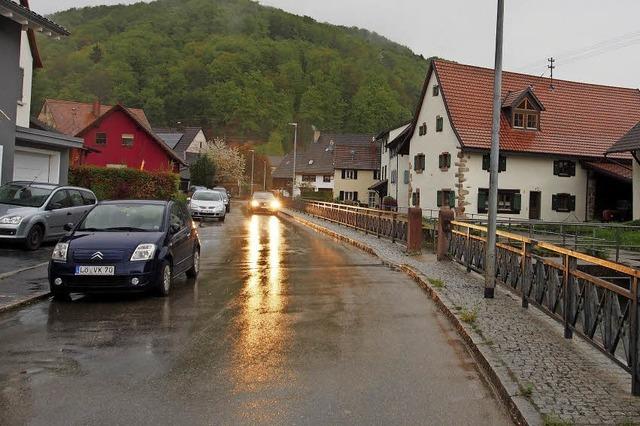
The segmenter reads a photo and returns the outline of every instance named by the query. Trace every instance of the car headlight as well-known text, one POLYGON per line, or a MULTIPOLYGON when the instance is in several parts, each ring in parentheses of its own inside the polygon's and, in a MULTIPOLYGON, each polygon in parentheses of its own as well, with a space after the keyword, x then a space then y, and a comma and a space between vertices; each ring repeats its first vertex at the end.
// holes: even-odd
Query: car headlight
POLYGON ((152 259, 155 253, 156 248, 155 244, 139 244, 131 256, 130 261, 144 261, 152 259))
POLYGON ((274 209, 279 209, 281 207, 281 203, 277 200, 273 200, 271 203, 271 208, 274 209))
POLYGON ((252 200, 251 205, 253 207, 257 207, 259 206, 259 202, 256 200, 252 200))
POLYGON ((55 247, 54 248, 51 259, 55 261, 62 261, 66 262, 69 245, 69 243, 57 243, 55 247))
POLYGON ((16 225, 20 224, 23 219, 23 217, 18 215, 14 215, 12 216, 5 216, 1 218, 0 219, 0 224, 5 224, 16 225))

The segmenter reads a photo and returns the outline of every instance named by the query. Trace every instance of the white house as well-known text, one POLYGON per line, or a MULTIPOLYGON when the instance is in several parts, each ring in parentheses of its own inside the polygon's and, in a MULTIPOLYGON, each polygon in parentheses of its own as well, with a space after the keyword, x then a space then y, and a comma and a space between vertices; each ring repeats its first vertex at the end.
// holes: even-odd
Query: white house
POLYGON ((633 165, 632 182, 633 180, 633 220, 640 220, 640 121, 611 147, 607 152, 609 155, 626 152, 630 152, 634 160, 633 165))
MULTIPOLYGON (((599 219, 603 211, 613 210, 622 215, 631 204, 630 157, 624 154, 612 154, 605 158, 605 151, 640 119, 640 93, 636 90, 558 80, 505 72, 503 76, 502 108, 500 138, 501 146, 498 204, 499 215, 512 218, 554 221, 599 219)), ((481 216, 487 213, 489 177, 488 157, 491 141, 493 70, 435 59, 428 70, 420 101, 410 129, 410 182, 411 204, 426 209, 435 209, 447 204, 456 209, 458 215, 481 216)))
POLYGON ((400 211, 406 210, 410 205, 409 186, 410 176, 410 172, 409 168, 410 164, 408 137, 410 133, 411 122, 400 127, 385 131, 378 135, 375 139, 381 144, 380 157, 380 180, 370 188, 378 193, 379 197, 389 196, 394 198, 400 211))

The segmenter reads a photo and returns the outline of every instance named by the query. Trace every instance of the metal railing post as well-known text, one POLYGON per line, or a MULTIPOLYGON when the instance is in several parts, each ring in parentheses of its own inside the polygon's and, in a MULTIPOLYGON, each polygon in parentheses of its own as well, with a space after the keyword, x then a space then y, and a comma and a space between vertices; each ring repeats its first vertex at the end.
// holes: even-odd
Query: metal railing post
POLYGON ((392 215, 392 242, 395 243, 396 237, 396 231, 397 221, 396 219, 397 213, 394 212, 392 215))
POLYGON ((377 238, 380 238, 381 224, 382 217, 382 213, 379 212, 378 214, 377 229, 377 238))
POLYGON ((465 264, 467 271, 467 272, 471 272, 471 264, 470 255, 471 251, 470 240, 471 242, 470 233, 470 228, 466 226, 466 235, 465 260, 465 264))
POLYGON ((577 267, 577 259, 573 258, 566 254, 563 257, 563 289, 564 301, 563 308, 564 330, 564 337, 570 340, 573 336, 573 332, 571 328, 571 321, 573 309, 574 294, 575 288, 571 272, 577 267))
POLYGON ((617 226, 615 229, 616 229, 615 235, 616 241, 615 261, 618 262, 619 262, 620 252, 620 245, 621 241, 620 234, 620 230, 617 226))
POLYGON ((529 262, 531 250, 530 246, 527 242, 523 242, 522 253, 521 274, 521 296, 522 300, 521 305, 524 308, 528 308, 529 303, 528 299, 528 295, 531 275, 529 273, 529 262))

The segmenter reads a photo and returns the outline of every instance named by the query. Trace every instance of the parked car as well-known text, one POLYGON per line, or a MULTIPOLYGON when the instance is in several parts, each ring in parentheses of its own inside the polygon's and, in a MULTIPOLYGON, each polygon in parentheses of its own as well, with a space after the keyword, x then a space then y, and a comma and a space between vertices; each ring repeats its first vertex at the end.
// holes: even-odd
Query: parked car
POLYGON ((56 299, 68 300, 69 293, 138 292, 153 291, 162 297, 169 294, 173 277, 184 272, 189 277, 196 277, 199 271, 200 253, 200 243, 197 231, 186 208, 178 203, 170 201, 110 201, 98 203, 75 228, 69 224, 65 227, 72 232, 60 240, 54 249, 49 266, 49 280, 51 291, 56 299))
POLYGON ((214 187, 213 190, 218 191, 222 194, 227 214, 229 211, 230 213, 230 198, 229 194, 226 189, 227 188, 221 187, 214 187))
POLYGON ((280 210, 281 206, 281 202, 277 199, 273 193, 269 192, 255 192, 249 201, 248 208, 250 213, 265 213, 272 214, 276 213, 280 210))
POLYGON ((194 192, 189 200, 189 210, 193 219, 217 218, 222 222, 224 222, 226 214, 226 207, 223 200, 223 196, 220 191, 212 190, 199 190, 194 192))
POLYGON ((82 218, 97 202, 95 194, 88 189, 69 186, 61 186, 53 184, 16 181, 0 186, 0 241, 17 241, 22 243, 27 250, 36 250, 45 241, 58 239, 65 234, 64 225, 68 223, 78 223, 82 218))

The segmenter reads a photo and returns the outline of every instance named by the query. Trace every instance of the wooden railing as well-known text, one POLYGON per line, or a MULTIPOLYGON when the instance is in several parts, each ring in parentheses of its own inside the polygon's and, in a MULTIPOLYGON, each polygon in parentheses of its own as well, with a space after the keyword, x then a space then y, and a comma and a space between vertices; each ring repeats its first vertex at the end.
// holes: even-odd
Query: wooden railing
MULTIPOLYGON (((639 333, 638 290, 639 270, 517 234, 499 231, 496 255, 496 279, 521 297, 523 307, 528 307, 530 302, 564 325, 564 336, 570 339, 574 332, 579 334, 626 370, 632 375, 632 393, 640 396, 640 384, 638 344, 639 333)), ((468 270, 484 272, 487 228, 476 224, 453 221, 448 253, 454 260, 466 266, 468 270)))
POLYGON ((406 243, 407 239, 408 225, 408 216, 405 214, 389 211, 352 206, 344 204, 333 203, 317 201, 297 200, 290 206, 293 208, 311 215, 315 216, 356 229, 363 231, 368 234, 376 235, 381 238, 387 238, 394 242, 399 242, 406 243))

